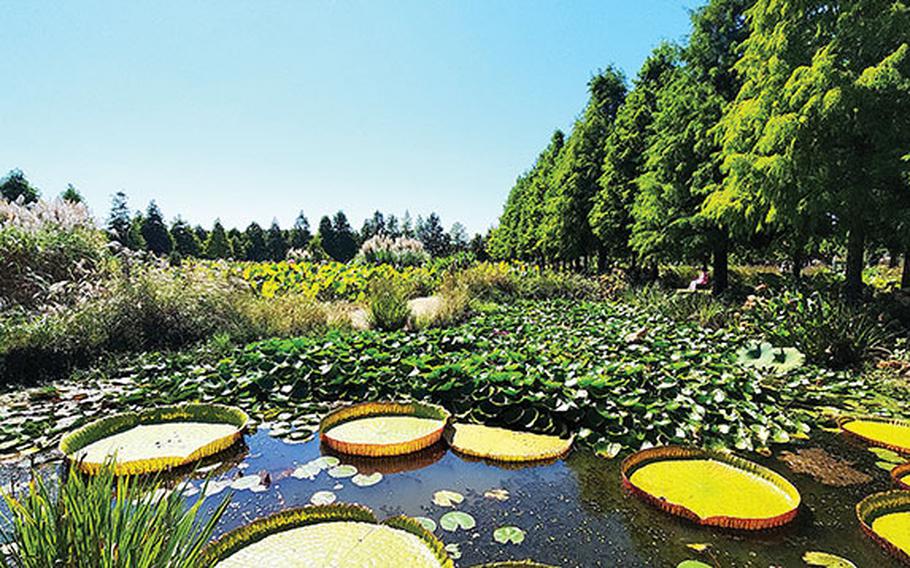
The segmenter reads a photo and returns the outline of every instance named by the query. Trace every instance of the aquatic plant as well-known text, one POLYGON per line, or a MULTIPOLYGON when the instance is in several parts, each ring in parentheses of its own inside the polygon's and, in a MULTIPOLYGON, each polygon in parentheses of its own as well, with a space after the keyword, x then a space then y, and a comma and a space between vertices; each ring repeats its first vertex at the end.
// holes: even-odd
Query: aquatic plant
POLYGON ((511 430, 474 424, 454 423, 446 434, 446 440, 455 451, 467 455, 497 461, 505 461, 518 462, 547 460, 562 457, 570 451, 575 436, 565 439, 559 437, 511 430))
POLYGON ((844 418, 839 421, 839 426, 844 433, 867 443, 892 450, 904 454, 910 454, 910 421, 873 417, 863 418, 844 418))
POLYGON ((287 510, 265 517, 225 534, 203 551, 204 566, 248 566, 251 561, 270 563, 275 566, 286 565, 287 558, 310 565, 329 565, 342 554, 349 563, 357 564, 357 558, 365 559, 372 558, 375 566, 401 566, 453 568, 453 564, 442 543, 418 521, 407 517, 395 517, 379 523, 372 511, 360 505, 334 504, 287 510))
POLYGON ((210 404, 187 404, 178 406, 162 407, 144 411, 117 414, 95 421, 63 437, 59 446, 60 451, 82 471, 88 473, 99 473, 109 460, 113 460, 112 470, 117 475, 149 473, 186 465, 225 450, 241 438, 249 419, 243 411, 232 407, 210 404), (187 433, 181 438, 182 430, 187 433))
POLYGON ((182 486, 167 492, 159 482, 116 475, 109 463, 93 476, 83 476, 74 467, 56 488, 36 474, 24 495, 2 494, 10 514, 5 520, 11 529, 4 536, 8 543, 0 549, 0 557, 15 568, 45 568, 56 566, 71 568, 136 568, 198 568, 202 550, 230 502, 228 496, 203 519, 199 513, 203 502, 201 497, 187 508, 182 486))
POLYGON ((343 453, 366 456, 392 456, 416 452, 435 444, 440 440, 450 415, 444 408, 433 404, 418 403, 370 402, 345 407, 329 413, 320 423, 320 438, 331 448, 343 453))
POLYGON ((625 459, 622 465, 622 478, 624 486, 634 494, 665 511, 688 519, 698 524, 745 530, 758 530, 776 527, 789 523, 797 516, 801 500, 799 492, 789 481, 771 470, 754 463, 726 453, 676 446, 666 446, 639 451, 625 459))
POLYGON ((896 557, 906 563, 910 563, 910 491, 889 491, 870 495, 859 502, 856 507, 856 513, 864 533, 896 557))

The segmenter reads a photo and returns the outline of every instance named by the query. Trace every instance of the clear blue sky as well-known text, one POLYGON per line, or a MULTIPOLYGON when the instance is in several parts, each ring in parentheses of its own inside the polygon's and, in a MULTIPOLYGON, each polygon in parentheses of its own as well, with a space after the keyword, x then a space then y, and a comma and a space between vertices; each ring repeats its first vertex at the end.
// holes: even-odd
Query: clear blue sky
POLYGON ((632 78, 647 53, 662 40, 684 40, 695 0, 505 1, 497 0, 293 1, 207 2, 179 1, 41 2, 0 0, 4 33, 0 43, 0 174, 19 167, 45 195, 56 195, 72 182, 85 196, 99 219, 106 216, 113 192, 125 190, 133 208, 143 208, 154 198, 169 219, 176 215, 208 226, 218 217, 229 227, 277 220, 287 227, 302 208, 314 226, 321 215, 343 209, 356 228, 374 209, 416 215, 439 211, 446 226, 460 219, 473 234, 495 223, 514 178, 530 165, 555 128, 568 129, 586 101, 585 85, 592 73, 612 62, 632 78))

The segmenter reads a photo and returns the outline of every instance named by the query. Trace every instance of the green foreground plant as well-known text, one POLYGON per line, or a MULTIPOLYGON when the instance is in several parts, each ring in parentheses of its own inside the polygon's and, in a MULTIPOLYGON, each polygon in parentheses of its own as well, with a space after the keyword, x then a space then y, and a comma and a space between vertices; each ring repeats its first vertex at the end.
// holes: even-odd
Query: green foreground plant
POLYGON ((1 554, 7 564, 20 568, 198 568, 202 550, 227 507, 230 498, 224 498, 205 521, 201 516, 202 496, 190 506, 186 506, 182 485, 168 492, 161 482, 129 477, 114 477, 111 467, 106 467, 96 476, 85 476, 71 468, 59 487, 54 487, 35 473, 27 492, 20 496, 4 493, 3 498, 10 512, 8 518, 4 515, 3 537, 7 542, 1 554))
POLYGON ((372 281, 369 286, 368 299, 369 319, 372 326, 383 331, 393 331, 401 329, 407 324, 411 316, 411 310, 408 304, 408 299, 410 291, 409 286, 400 281, 382 278, 372 281))

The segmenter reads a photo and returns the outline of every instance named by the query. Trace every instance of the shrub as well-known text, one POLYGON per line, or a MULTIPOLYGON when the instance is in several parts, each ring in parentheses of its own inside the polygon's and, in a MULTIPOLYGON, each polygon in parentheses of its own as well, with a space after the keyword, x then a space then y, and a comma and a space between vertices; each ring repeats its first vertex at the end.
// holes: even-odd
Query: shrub
POLYGON ((199 566, 201 549, 208 541, 229 503, 226 497, 203 524, 199 517, 202 497, 189 507, 185 507, 182 486, 167 493, 159 483, 124 477, 114 478, 111 467, 106 467, 96 476, 84 476, 72 469, 58 490, 52 491, 40 477, 35 475, 27 493, 20 497, 3 493, 10 517, 4 519, 11 528, 11 534, 3 536, 14 546, 4 546, 1 553, 6 564, 22 568, 45 568, 56 566, 79 568, 131 568, 137 566, 152 568, 194 568, 199 566))
POLYGON ((720 328, 730 323, 734 317, 736 312, 733 307, 710 295, 701 293, 680 293, 673 290, 665 290, 655 283, 642 287, 629 289, 623 295, 623 301, 647 312, 661 315, 677 322, 690 322, 706 328, 720 328))
POLYGON ((748 322, 775 345, 796 347, 816 362, 838 368, 856 365, 867 359, 886 355, 895 335, 890 326, 879 321, 870 311, 869 306, 855 306, 840 300, 829 298, 817 291, 807 295, 796 292, 782 292, 767 298, 751 298, 751 308, 747 313, 748 322))
POLYGON ((50 202, 39 201, 26 205, 0 200, 0 309, 22 306, 28 308, 48 303, 70 303, 90 292, 91 285, 98 277, 108 256, 105 246, 106 240, 102 232, 95 228, 86 206, 58 199, 50 202))
POLYGON ((369 318, 372 326, 385 331, 392 331, 402 329, 408 322, 412 313, 408 304, 409 291, 408 287, 400 281, 389 279, 376 279, 371 282, 369 288, 369 318))
POLYGON ((397 267, 414 266, 422 266, 429 260, 430 256, 425 250, 423 244, 418 240, 405 237, 390 238, 383 235, 375 235, 363 243, 358 254, 358 259, 371 264, 389 264, 397 267))

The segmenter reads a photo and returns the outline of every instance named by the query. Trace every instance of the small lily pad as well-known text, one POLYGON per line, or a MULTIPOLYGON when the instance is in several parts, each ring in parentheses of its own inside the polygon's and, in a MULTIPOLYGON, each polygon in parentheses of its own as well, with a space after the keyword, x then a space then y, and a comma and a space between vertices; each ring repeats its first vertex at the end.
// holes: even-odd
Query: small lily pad
POLYGON ((333 456, 323 456, 308 463, 313 464, 323 470, 332 468, 340 464, 340 460, 333 456))
POLYGON ((905 459, 895 452, 887 448, 873 447, 869 447, 867 450, 874 454, 882 461, 891 463, 896 465, 904 463, 905 459))
POLYGON ((452 507, 463 502, 465 497, 460 493, 448 490, 441 490, 434 493, 433 498, 433 502, 437 505, 444 507, 452 507))
POLYGON ((337 496, 333 492, 327 491, 316 491, 311 497, 310 502, 314 505, 329 505, 333 503, 337 500, 337 496))
POLYGON ((515 526, 504 526, 494 530, 493 536, 495 541, 501 544, 505 544, 509 543, 516 544, 521 544, 525 538, 525 531, 515 526))
POLYGON ((305 479, 312 480, 316 478, 322 470, 322 469, 311 462, 301 465, 296 468, 291 472, 291 476, 297 479, 305 479))
POLYGON ((261 485, 261 477, 256 473, 255 475, 249 475, 238 478, 231 483, 230 487, 235 490, 248 490, 261 485))
POLYGON ((437 523, 432 519, 427 517, 419 516, 413 519, 421 524, 425 529, 431 532, 435 532, 437 528, 437 523))
POLYGON ((451 543, 446 545, 445 544, 445 549, 451 559, 456 560, 460 559, 462 557, 459 545, 456 543, 451 543))
POLYGON ((836 555, 824 552, 810 551, 804 554, 803 559, 806 564, 813 566, 819 566, 827 568, 857 568, 854 563, 846 559, 836 555))
POLYGON ((476 520, 470 514, 459 511, 451 511, 441 517, 439 524, 444 530, 453 532, 459 529, 468 530, 473 529, 476 525, 476 520))
POLYGON ((376 472, 368 475, 362 474, 357 474, 352 477, 351 482, 360 487, 367 487, 375 485, 382 481, 383 477, 382 473, 376 472))
POLYGON ((488 490, 484 494, 484 498, 500 501, 507 501, 510 497, 510 493, 506 489, 498 488, 488 490))
POLYGON ((347 478, 355 475, 359 472, 356 467, 349 465, 338 465, 328 470, 328 475, 334 478, 347 478))
POLYGON ((677 568, 713 568, 712 566, 703 562, 696 560, 684 560, 677 565, 677 568))

